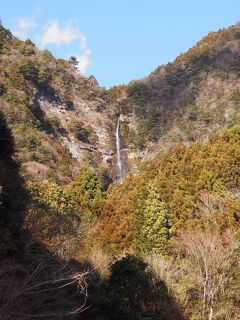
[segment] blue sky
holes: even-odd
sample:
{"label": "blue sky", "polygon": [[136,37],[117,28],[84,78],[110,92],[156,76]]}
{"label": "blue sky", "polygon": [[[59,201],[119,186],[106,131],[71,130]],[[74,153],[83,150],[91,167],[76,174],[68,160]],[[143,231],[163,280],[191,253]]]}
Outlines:
{"label": "blue sky", "polygon": [[67,58],[71,55],[76,55],[80,61],[79,71],[87,76],[93,74],[101,86],[109,87],[115,85],[126,83],[134,79],[138,79],[147,75],[158,66],[173,60],[179,54],[185,51],[203,36],[209,32],[234,24],[240,20],[240,0],[234,0],[118,0],[23,0],[19,1],[7,0],[2,0],[0,18],[5,26],[23,39],[27,37],[33,40],[39,47],[49,49],[56,57]]}

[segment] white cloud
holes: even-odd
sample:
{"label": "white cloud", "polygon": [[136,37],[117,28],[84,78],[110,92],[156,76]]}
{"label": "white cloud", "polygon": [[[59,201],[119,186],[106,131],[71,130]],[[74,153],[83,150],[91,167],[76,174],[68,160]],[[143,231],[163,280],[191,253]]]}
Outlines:
{"label": "white cloud", "polygon": [[23,40],[26,40],[28,36],[29,31],[37,26],[36,22],[33,19],[25,17],[21,17],[17,19],[16,18],[13,25],[13,29],[14,28],[12,33],[16,36]]}
{"label": "white cloud", "polygon": [[44,47],[49,44],[55,45],[55,46],[59,47],[63,45],[68,44],[76,40],[81,38],[81,34],[79,30],[73,27],[69,26],[63,27],[65,28],[60,28],[60,26],[58,20],[53,20],[48,22],[44,28],[44,32],[40,38],[40,44],[43,48]]}
{"label": "white cloud", "polygon": [[80,73],[84,75],[86,72],[91,62],[91,50],[89,48],[85,48],[87,49],[84,49],[82,54],[78,55],[75,55],[77,59],[78,63],[78,64],[77,68]]}
{"label": "white cloud", "polygon": [[78,64],[77,69],[81,74],[85,74],[88,67],[91,62],[91,49],[87,45],[87,40],[85,36],[81,33],[79,29],[71,25],[66,25],[65,27],[61,28],[58,20],[51,20],[45,25],[43,34],[39,38],[40,47],[44,48],[48,45],[53,45],[57,47],[60,47],[64,45],[67,45],[75,41],[79,41],[80,49],[80,54],[73,54],[77,58]]}

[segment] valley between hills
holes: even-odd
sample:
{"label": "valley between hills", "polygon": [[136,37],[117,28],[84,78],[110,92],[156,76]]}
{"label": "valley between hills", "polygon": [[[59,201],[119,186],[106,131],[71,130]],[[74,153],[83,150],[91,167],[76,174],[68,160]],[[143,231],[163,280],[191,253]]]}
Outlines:
{"label": "valley between hills", "polygon": [[94,76],[84,77],[78,73],[74,56],[69,60],[57,59],[47,50],[39,50],[31,40],[21,41],[1,24],[0,29],[0,266],[0,318],[4,320],[44,319],[129,320],[157,319],[162,320],[236,320],[240,318],[239,272],[240,168],[240,28],[238,24],[208,34],[187,51],[168,64],[160,66],[145,78],[107,89],[100,87]]}

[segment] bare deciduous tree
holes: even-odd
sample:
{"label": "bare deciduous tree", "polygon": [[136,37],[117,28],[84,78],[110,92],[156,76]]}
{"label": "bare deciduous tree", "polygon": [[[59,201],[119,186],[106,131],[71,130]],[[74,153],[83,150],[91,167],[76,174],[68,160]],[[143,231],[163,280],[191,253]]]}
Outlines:
{"label": "bare deciduous tree", "polygon": [[216,213],[218,212],[222,214],[223,212],[224,214],[225,207],[224,202],[220,195],[213,194],[208,192],[204,190],[199,195],[197,203],[199,209],[201,214],[202,214],[207,218],[214,223],[216,223]]}
{"label": "bare deciduous tree", "polygon": [[224,237],[214,230],[196,230],[191,232],[183,232],[179,234],[176,243],[178,253],[184,255],[185,267],[185,273],[188,273],[195,282],[195,286],[198,290],[199,296],[202,302],[202,318],[211,320],[214,315],[214,306],[224,293],[226,288],[232,280],[232,275],[231,268],[237,260],[237,252],[233,232],[230,231],[226,233]]}
{"label": "bare deciduous tree", "polygon": [[[67,263],[61,262],[50,253],[43,251],[37,256],[33,253],[31,258],[31,253],[27,256],[25,261],[10,260],[2,261],[0,267],[0,291],[5,293],[0,297],[0,318],[6,320],[15,320],[32,319],[36,318],[41,319],[73,319],[87,308],[86,304],[88,296],[88,284],[87,280],[91,270],[86,270],[78,271],[73,268]],[[26,264],[30,262],[30,266]]]}
{"label": "bare deciduous tree", "polygon": [[155,255],[145,257],[145,261],[149,264],[150,270],[156,279],[160,279],[164,281],[169,289],[173,289],[174,291],[174,285],[178,279],[180,270],[180,268],[179,264],[176,264],[175,261],[174,257],[168,257],[157,254],[153,254]]}
{"label": "bare deciduous tree", "polygon": [[105,279],[109,276],[110,272],[110,266],[111,266],[113,261],[113,257],[100,249],[94,249],[94,247],[88,257],[89,261],[92,265],[94,269],[99,275],[101,279]]}

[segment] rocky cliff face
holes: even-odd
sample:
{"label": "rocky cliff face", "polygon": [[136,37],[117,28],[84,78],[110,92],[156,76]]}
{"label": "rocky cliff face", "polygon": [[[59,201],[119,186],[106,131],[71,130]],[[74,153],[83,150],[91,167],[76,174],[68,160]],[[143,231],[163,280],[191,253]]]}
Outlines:
{"label": "rocky cliff face", "polygon": [[0,96],[0,106],[8,123],[14,134],[16,143],[17,157],[21,163],[23,173],[39,180],[46,180],[50,178],[67,181],[74,175],[80,164],[88,164],[106,170],[114,177],[115,157],[116,150],[114,134],[117,117],[117,110],[115,97],[104,89],[99,87],[93,77],[85,78],[79,75],[71,63],[63,60],[57,60],[47,51],[40,51],[29,41],[22,42],[12,36],[10,32],[1,27],[0,31],[1,49],[0,59],[1,63]]}
{"label": "rocky cliff face", "polygon": [[[42,112],[48,115],[49,118],[57,118],[61,129],[58,133],[61,142],[69,151],[72,157],[79,161],[84,160],[87,153],[95,154],[93,152],[99,152],[99,161],[104,164],[108,164],[108,159],[114,154],[112,142],[111,131],[112,129],[110,119],[103,114],[104,113],[97,112],[94,106],[94,102],[85,100],[80,97],[77,97],[73,99],[70,111],[66,105],[54,101],[50,101],[43,95],[38,96],[37,103]],[[80,133],[78,138],[78,128],[81,132],[81,127],[86,130],[86,133]],[[76,120],[75,127],[71,128],[71,122]],[[90,134],[92,138],[89,138]],[[79,122],[79,129],[78,125]]]}
{"label": "rocky cliff face", "polygon": [[179,142],[186,143],[193,141],[206,140],[210,134],[224,127],[232,125],[238,121],[240,109],[240,67],[239,63],[240,53],[240,26],[234,26],[227,29],[209,34],[187,52],[177,58],[174,62],[158,68],[146,78],[131,83],[127,86],[120,86],[107,90],[100,88],[93,77],[85,78],[78,74],[71,62],[55,58],[47,50],[39,51],[30,40],[23,42],[12,36],[10,32],[0,27],[0,107],[15,138],[17,151],[16,156],[21,165],[23,174],[38,180],[56,179],[62,181],[70,181],[80,165],[87,164],[101,170],[106,170],[112,178],[116,178],[116,146],[115,133],[118,116],[120,115],[121,158],[124,174],[142,159],[147,159],[160,150],[164,150]]}

